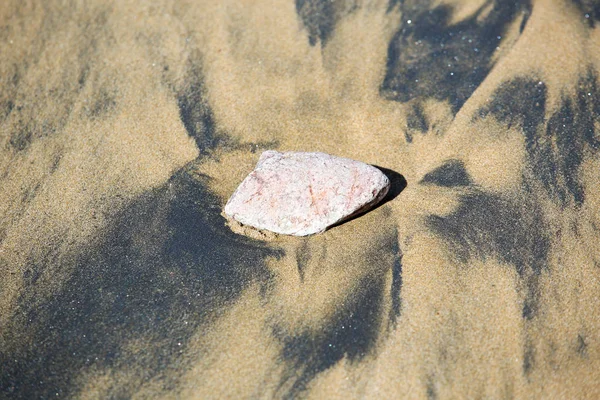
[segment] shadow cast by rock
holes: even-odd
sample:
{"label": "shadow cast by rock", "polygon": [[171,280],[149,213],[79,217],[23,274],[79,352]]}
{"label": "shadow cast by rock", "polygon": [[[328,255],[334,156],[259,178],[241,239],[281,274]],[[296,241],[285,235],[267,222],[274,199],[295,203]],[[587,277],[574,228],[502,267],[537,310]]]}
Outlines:
{"label": "shadow cast by rock", "polygon": [[407,186],[407,182],[404,176],[390,169],[389,169],[375,165],[373,166],[379,169],[390,181],[390,187],[388,192],[378,205],[376,205],[373,209],[377,208],[386,203],[396,198]]}
{"label": "shadow cast by rock", "polygon": [[390,187],[385,197],[374,206],[366,210],[351,216],[327,228],[329,230],[336,227],[359,218],[367,213],[372,211],[393,200],[406,188],[407,182],[404,176],[390,169],[374,165],[372,165],[381,171],[390,181]]}

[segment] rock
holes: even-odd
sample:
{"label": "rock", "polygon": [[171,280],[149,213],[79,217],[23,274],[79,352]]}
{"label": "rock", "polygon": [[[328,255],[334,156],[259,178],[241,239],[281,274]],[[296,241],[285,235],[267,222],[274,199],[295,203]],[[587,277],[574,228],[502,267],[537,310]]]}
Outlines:
{"label": "rock", "polygon": [[379,169],[364,163],[319,152],[280,152],[269,150],[262,154],[255,168],[244,180],[233,194],[227,203],[224,210],[226,216],[242,224],[256,228],[282,234],[304,236],[322,232],[327,228],[349,218],[374,206],[387,194],[390,184],[389,180]]}

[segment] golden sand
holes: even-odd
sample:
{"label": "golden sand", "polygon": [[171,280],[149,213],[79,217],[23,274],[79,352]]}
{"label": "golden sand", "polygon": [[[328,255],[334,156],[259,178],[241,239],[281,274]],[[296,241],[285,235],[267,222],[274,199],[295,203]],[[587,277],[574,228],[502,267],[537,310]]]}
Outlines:
{"label": "golden sand", "polygon": [[[277,237],[255,243],[281,255],[264,257],[268,281],[249,280],[234,300],[217,300],[218,311],[197,323],[163,365],[160,351],[170,345],[149,326],[128,335],[114,339],[119,347],[115,360],[78,366],[61,388],[76,398],[132,397],[137,398],[600,398],[600,161],[592,145],[582,147],[577,179],[585,200],[579,205],[574,197],[560,202],[537,176],[523,124],[502,119],[494,102],[500,89],[518,77],[539,80],[546,97],[536,144],[549,146],[559,167],[553,187],[573,187],[562,173],[570,150],[544,128],[568,100],[575,114],[588,117],[594,110],[576,107],[580,95],[598,87],[600,31],[577,5],[567,1],[535,0],[530,13],[513,14],[486,65],[490,70],[456,110],[450,100],[433,95],[420,100],[426,125],[421,133],[410,120],[414,104],[382,96],[389,46],[413,2],[388,8],[388,1],[332,2],[335,26],[326,38],[311,46],[308,29],[291,1],[34,1],[6,0],[0,6],[0,355],[25,360],[18,372],[29,368],[34,359],[48,320],[26,324],[26,310],[73,306],[60,300],[78,269],[97,266],[86,252],[101,245],[114,227],[129,224],[122,212],[152,190],[167,190],[179,170],[206,186],[222,206],[265,149],[319,151],[366,162],[401,173],[409,185],[396,197],[370,213],[310,238]],[[221,144],[203,148],[182,119],[182,99],[205,102]],[[487,18],[494,12],[487,1],[431,1],[428,8],[451,7],[449,26]],[[471,180],[467,186],[418,183],[449,160],[459,160]],[[174,307],[164,323],[168,333],[192,317]],[[164,250],[141,240],[122,244],[152,255]],[[596,114],[593,137],[600,141],[600,116]],[[156,238],[177,226],[156,226]],[[83,348],[72,360],[95,356]],[[540,265],[536,257],[537,245],[546,256]],[[178,273],[167,265],[158,276]],[[33,383],[19,381],[22,394]],[[110,322],[94,322],[111,332]],[[165,307],[176,301],[164,295]]]}

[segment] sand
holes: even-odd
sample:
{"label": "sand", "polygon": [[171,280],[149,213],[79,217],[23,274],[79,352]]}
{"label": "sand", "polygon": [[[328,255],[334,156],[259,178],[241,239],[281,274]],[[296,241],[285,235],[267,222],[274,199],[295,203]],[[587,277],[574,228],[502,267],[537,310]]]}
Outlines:
{"label": "sand", "polygon": [[[522,1],[295,1],[29,1],[5,0],[0,7],[0,397],[19,398],[567,398],[600,398],[600,135],[600,12],[594,2],[548,0]],[[310,238],[248,236],[231,231],[221,213],[225,202],[267,148],[282,151],[319,151],[376,165],[401,176],[390,199],[371,212]]]}

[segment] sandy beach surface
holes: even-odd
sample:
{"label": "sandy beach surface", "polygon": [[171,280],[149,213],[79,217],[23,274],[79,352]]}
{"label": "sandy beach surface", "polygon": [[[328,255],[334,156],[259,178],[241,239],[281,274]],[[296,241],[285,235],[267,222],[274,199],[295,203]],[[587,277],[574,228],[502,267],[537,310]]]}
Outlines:
{"label": "sandy beach surface", "polygon": [[[220,399],[224,398],[509,399],[600,399],[600,3],[592,0],[251,0],[43,0],[2,0],[0,8],[0,399]],[[384,205],[314,237],[264,237],[228,227],[221,210],[231,194],[267,149],[282,151],[320,151],[377,165],[396,177]]]}

